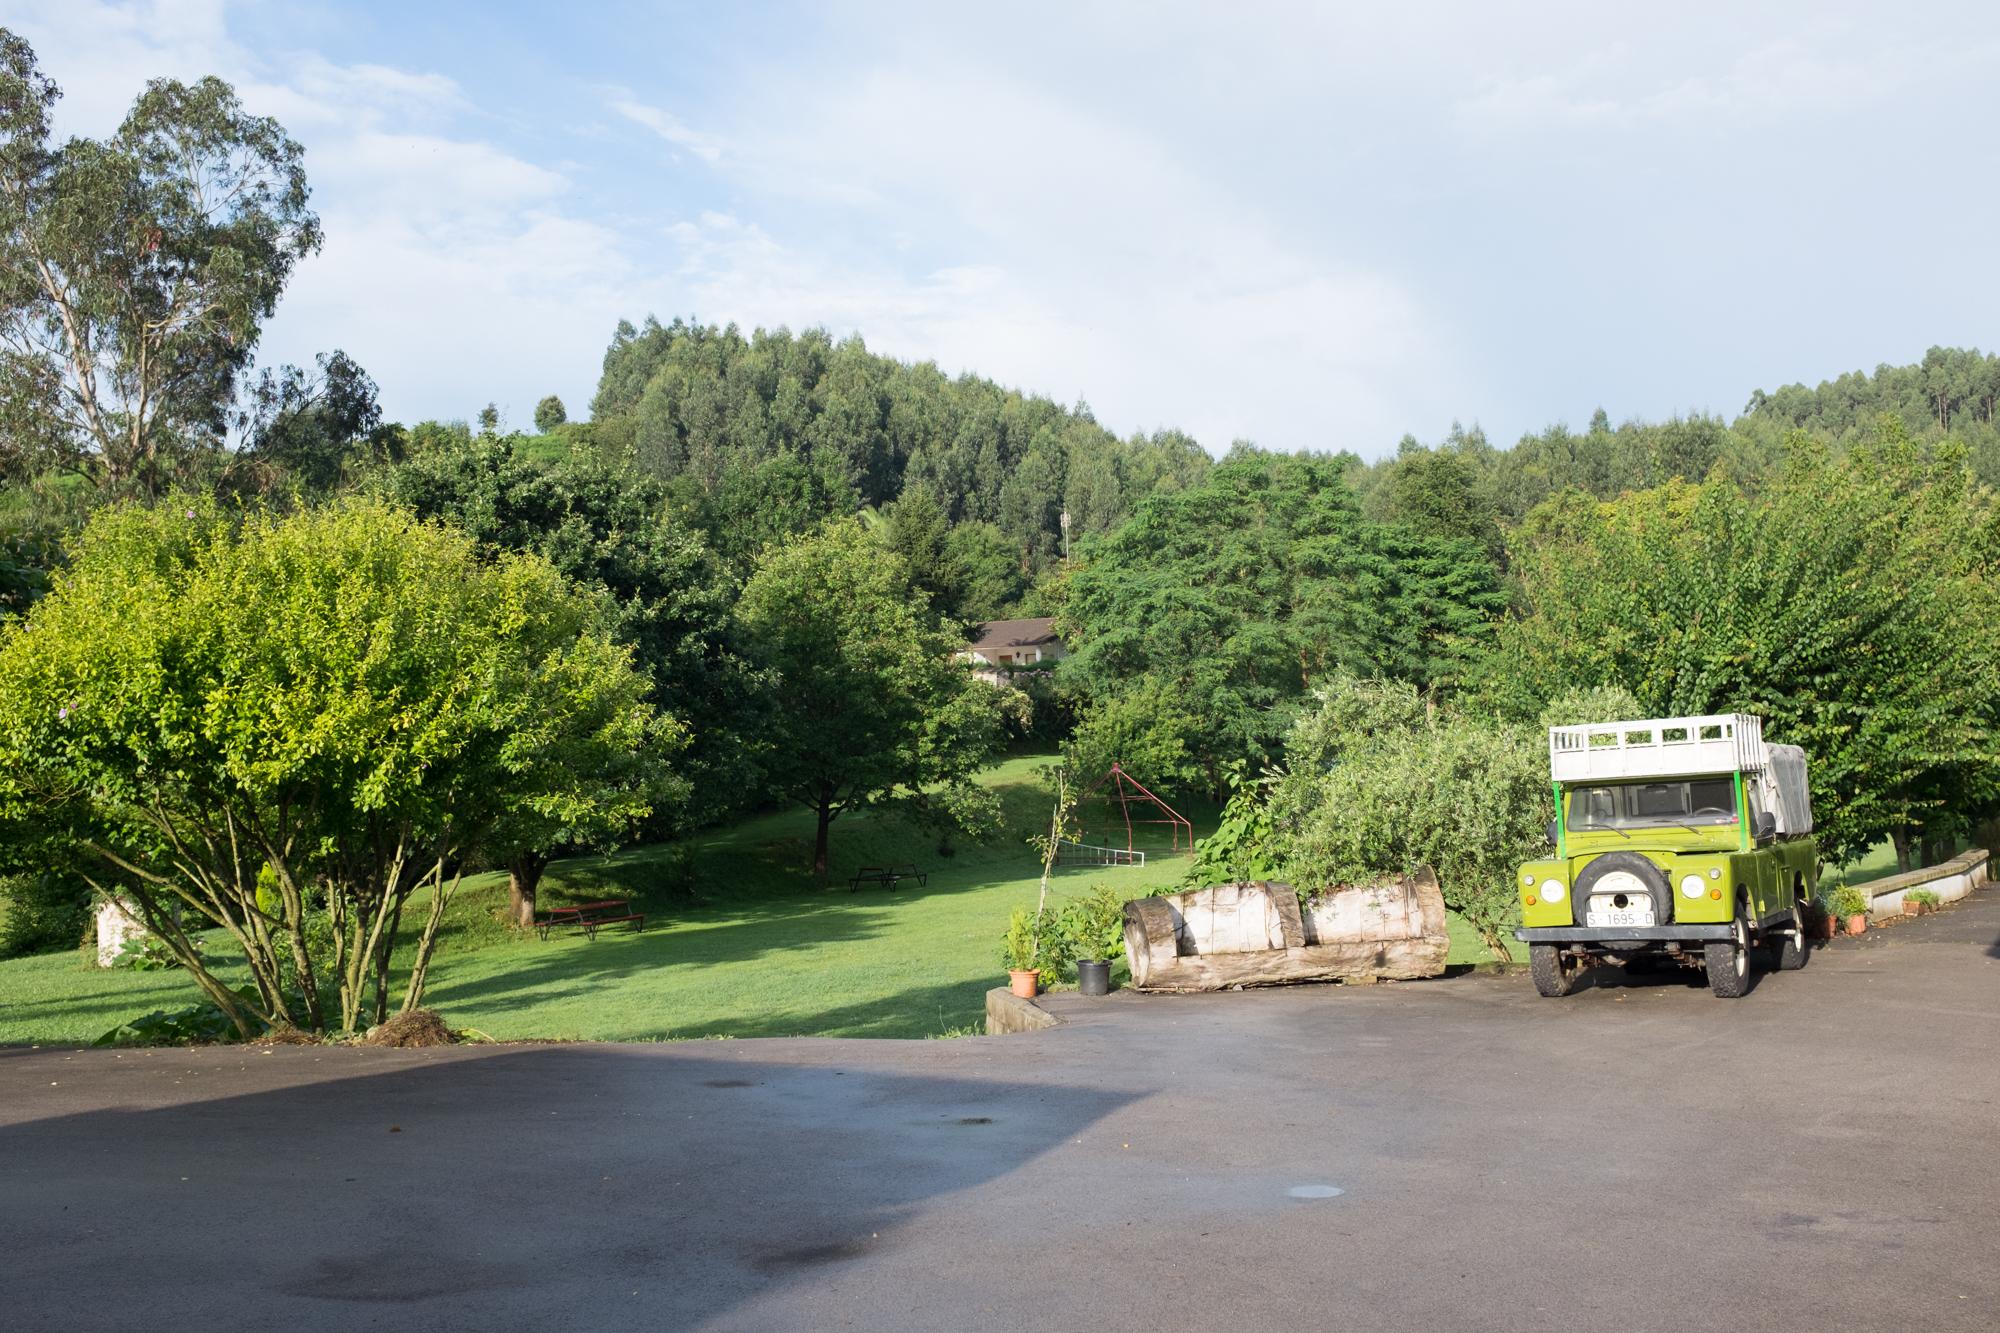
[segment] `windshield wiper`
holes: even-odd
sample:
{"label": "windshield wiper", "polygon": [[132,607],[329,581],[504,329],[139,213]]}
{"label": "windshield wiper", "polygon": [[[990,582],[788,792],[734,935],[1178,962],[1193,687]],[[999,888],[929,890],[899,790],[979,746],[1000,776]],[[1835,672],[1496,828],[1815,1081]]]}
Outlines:
{"label": "windshield wiper", "polygon": [[1610,831],[1618,834],[1627,840],[1631,840],[1631,834],[1616,826],[1589,823],[1573,827],[1570,831],[1577,832],[1600,831]]}

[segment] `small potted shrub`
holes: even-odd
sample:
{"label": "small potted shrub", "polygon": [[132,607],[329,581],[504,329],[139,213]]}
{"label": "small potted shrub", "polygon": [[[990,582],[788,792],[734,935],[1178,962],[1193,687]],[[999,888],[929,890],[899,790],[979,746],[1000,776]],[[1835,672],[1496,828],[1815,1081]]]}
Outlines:
{"label": "small potted shrub", "polygon": [[1115,891],[1099,884],[1086,897],[1066,903],[1057,915],[1057,932],[1062,942],[1062,952],[1074,960],[1079,990],[1085,996],[1101,996],[1109,993],[1112,960],[1123,950],[1123,901]]}
{"label": "small potted shrub", "polygon": [[1867,925],[1868,899],[1859,889],[1849,886],[1837,890],[1831,900],[1830,907],[1833,917],[1843,923],[1847,934],[1857,936],[1865,932]]}
{"label": "small potted shrub", "polygon": [[1003,942],[1003,964],[1009,972],[1011,992],[1017,996],[1030,999],[1036,995],[1038,982],[1036,926],[1035,916],[1024,908],[1018,907],[1013,910]]}
{"label": "small potted shrub", "polygon": [[1912,916],[1920,916],[1940,909],[1941,901],[1935,891],[1922,888],[1909,891],[1904,895],[1903,906],[1905,913]]}
{"label": "small potted shrub", "polygon": [[1822,941],[1830,940],[1836,932],[1836,921],[1825,902],[1815,899],[1802,905],[1802,917],[1809,938]]}

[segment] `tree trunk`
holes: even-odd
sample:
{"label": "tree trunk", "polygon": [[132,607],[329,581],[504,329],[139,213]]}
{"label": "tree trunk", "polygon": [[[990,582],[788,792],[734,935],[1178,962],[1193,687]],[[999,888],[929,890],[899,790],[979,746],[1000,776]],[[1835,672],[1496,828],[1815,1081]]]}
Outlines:
{"label": "tree trunk", "polygon": [[823,793],[817,805],[817,829],[814,855],[813,872],[816,878],[824,880],[828,872],[829,858],[829,830],[833,815],[831,798]]}
{"label": "tree trunk", "polygon": [[1914,869],[1911,842],[1907,831],[1899,829],[1890,834],[1896,857],[1898,871],[1906,873]]}
{"label": "tree trunk", "polygon": [[523,852],[509,860],[509,915],[516,925],[524,929],[534,927],[539,882],[549,862],[547,854],[535,852]]}

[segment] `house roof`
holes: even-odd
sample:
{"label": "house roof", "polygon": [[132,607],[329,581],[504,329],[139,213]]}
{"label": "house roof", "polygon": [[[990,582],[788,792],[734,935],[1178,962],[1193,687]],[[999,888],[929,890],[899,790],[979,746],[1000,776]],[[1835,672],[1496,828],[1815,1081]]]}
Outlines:
{"label": "house roof", "polygon": [[1053,617],[1028,618],[990,621],[983,624],[969,647],[970,651],[979,652],[1014,647],[1036,646],[1054,642],[1057,637],[1053,630]]}

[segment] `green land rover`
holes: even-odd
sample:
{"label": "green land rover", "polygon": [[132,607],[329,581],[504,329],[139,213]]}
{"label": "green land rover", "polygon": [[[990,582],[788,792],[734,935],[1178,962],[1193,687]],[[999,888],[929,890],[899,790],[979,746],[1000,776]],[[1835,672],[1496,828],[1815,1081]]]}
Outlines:
{"label": "green land rover", "polygon": [[1701,960],[1714,995],[1734,998],[1748,992],[1753,950],[1770,949],[1777,969],[1803,967],[1808,947],[1800,909],[1816,890],[1818,867],[1803,750],[1764,742],[1760,718],[1737,714],[1554,727],[1550,732],[1551,774],[1559,817],[1549,825],[1556,858],[1522,865],[1517,881],[1533,978],[1540,995],[1562,996],[1591,956],[1617,957],[1631,971],[1666,960]]}

